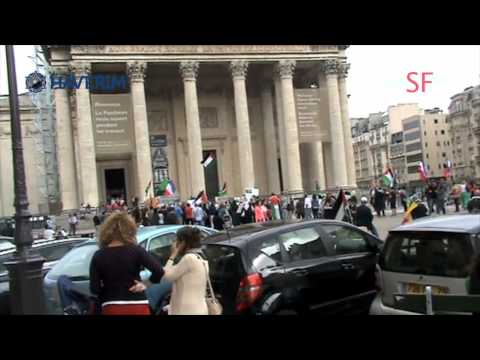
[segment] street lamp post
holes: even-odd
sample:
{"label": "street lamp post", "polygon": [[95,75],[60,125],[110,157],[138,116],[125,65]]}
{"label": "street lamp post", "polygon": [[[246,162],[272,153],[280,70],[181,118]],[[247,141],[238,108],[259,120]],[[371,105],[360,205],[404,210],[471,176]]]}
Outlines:
{"label": "street lamp post", "polygon": [[43,280],[42,269],[44,259],[32,249],[33,238],[32,233],[31,216],[28,206],[28,202],[22,142],[21,124],[20,120],[13,45],[5,45],[9,91],[9,100],[11,120],[11,129],[14,179],[15,209],[15,238],[16,252],[5,264],[9,272],[10,286],[10,307],[12,314],[45,314],[45,305],[42,284]]}

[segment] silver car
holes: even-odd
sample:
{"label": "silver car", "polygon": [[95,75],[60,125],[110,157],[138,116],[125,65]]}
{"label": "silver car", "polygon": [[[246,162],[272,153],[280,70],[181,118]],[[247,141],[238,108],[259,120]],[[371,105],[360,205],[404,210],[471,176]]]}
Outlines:
{"label": "silver car", "polygon": [[432,294],[444,294],[467,295],[466,282],[469,275],[469,267],[475,255],[480,252],[480,215],[453,215],[417,220],[410,224],[400,226],[390,231],[379,260],[378,280],[381,290],[372,304],[370,310],[371,315],[412,315],[417,314],[395,308],[394,294],[424,294],[426,286],[432,286]]}

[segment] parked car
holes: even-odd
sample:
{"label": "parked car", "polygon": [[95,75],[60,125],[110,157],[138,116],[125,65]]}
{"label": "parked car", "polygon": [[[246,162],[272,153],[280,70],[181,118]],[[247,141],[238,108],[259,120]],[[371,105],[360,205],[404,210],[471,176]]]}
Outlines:
{"label": "parked car", "polygon": [[370,314],[399,314],[406,315],[415,313],[395,308],[394,294],[420,294],[425,293],[425,286],[432,286],[432,294],[448,294],[467,295],[466,280],[469,274],[469,266],[474,257],[480,250],[480,215],[453,215],[416,220],[412,223],[400,226],[390,230],[389,234],[379,260],[379,281],[382,289],[372,304]]}
{"label": "parked car", "polygon": [[[48,314],[63,314],[63,308],[59,296],[57,284],[58,278],[62,275],[69,277],[77,288],[84,294],[90,294],[89,271],[90,263],[94,253],[98,250],[98,245],[96,239],[91,239],[73,249],[47,273],[44,279],[44,287],[47,309]],[[160,226],[140,227],[137,232],[137,240],[138,244],[154,255],[164,265],[169,257],[172,243],[176,238],[176,232],[185,225],[160,225]],[[216,230],[206,227],[198,226],[204,238],[216,233]],[[142,281],[146,281],[150,276],[149,270],[144,270],[141,274]]]}
{"label": "parked car", "polygon": [[[46,241],[48,240],[42,240],[34,241],[32,248],[36,249],[45,259],[42,271],[44,276],[57,262],[60,258],[68,252],[76,245],[86,241],[84,238],[71,238],[67,239]],[[8,271],[4,264],[13,254],[16,250],[14,244],[12,246],[2,250],[0,250],[0,315],[10,314],[9,297],[9,280]]]}
{"label": "parked car", "polygon": [[4,236],[0,236],[0,252],[7,250],[14,249],[15,247],[14,243],[14,239],[11,237]]}
{"label": "parked car", "polygon": [[303,222],[289,222],[279,221],[244,225],[209,237],[204,244],[204,250],[208,258],[213,286],[226,314],[303,314],[307,313],[328,314],[368,314],[369,307],[376,294],[375,274],[378,254],[381,240],[351,224],[332,220],[314,220]]}

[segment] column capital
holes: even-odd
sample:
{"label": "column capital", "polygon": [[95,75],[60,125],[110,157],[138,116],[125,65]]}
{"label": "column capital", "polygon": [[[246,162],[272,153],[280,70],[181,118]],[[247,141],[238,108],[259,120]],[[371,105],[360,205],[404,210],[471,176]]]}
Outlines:
{"label": "column capital", "polygon": [[132,62],[127,62],[127,68],[129,77],[131,82],[143,82],[146,76],[147,63],[142,61],[134,61]]}
{"label": "column capital", "polygon": [[338,67],[338,70],[339,76],[342,80],[342,78],[346,78],[348,74],[348,72],[350,68],[350,64],[345,62],[341,62]]}
{"label": "column capital", "polygon": [[248,63],[247,61],[239,60],[233,60],[235,61],[231,61],[230,66],[231,73],[233,78],[245,78],[247,74],[248,67]]}
{"label": "column capital", "polygon": [[197,61],[181,61],[179,65],[179,69],[183,80],[196,80],[196,79],[198,75],[199,66],[199,62]]}
{"label": "column capital", "polygon": [[90,74],[91,70],[91,63],[87,62],[72,62],[69,67],[69,70],[77,76],[85,76]]}
{"label": "column capital", "polygon": [[326,75],[338,74],[339,72],[339,61],[336,59],[328,59],[324,61],[323,62],[321,66]]}
{"label": "column capital", "polygon": [[277,74],[280,78],[286,78],[291,77],[293,76],[296,65],[296,64],[295,60],[280,60],[277,64],[275,70]]}

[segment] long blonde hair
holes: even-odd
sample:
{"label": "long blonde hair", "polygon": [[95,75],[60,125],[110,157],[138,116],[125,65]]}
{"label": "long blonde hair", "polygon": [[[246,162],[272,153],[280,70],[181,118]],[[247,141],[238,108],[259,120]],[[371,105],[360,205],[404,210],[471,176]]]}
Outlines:
{"label": "long blonde hair", "polygon": [[137,226],[134,219],[128,214],[124,212],[118,212],[120,213],[115,213],[108,216],[105,222],[100,228],[99,239],[99,243],[101,247],[107,247],[111,242],[115,240],[119,241],[125,245],[137,243],[136,236],[137,230]]}

